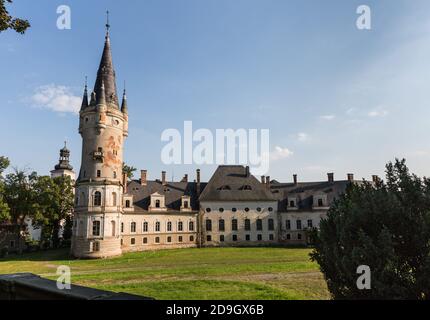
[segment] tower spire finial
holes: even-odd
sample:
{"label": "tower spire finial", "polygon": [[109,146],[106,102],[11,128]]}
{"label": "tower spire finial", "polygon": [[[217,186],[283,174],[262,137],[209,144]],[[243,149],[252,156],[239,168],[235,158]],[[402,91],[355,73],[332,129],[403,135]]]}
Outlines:
{"label": "tower spire finial", "polygon": [[107,39],[109,37],[110,25],[109,14],[109,10],[106,11],[106,16],[107,20],[105,21],[107,21],[106,26],[106,35]]}

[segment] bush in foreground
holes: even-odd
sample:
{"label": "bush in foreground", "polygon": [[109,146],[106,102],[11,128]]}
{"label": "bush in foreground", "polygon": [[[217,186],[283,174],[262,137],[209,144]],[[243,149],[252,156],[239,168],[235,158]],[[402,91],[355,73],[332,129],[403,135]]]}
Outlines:
{"label": "bush in foreground", "polygon": [[[327,282],[328,288],[334,299],[430,299],[430,179],[421,179],[409,172],[404,160],[386,164],[386,180],[373,183],[352,184],[341,198],[337,200],[329,211],[327,218],[321,222],[319,231],[314,231],[315,248],[311,254],[312,260],[318,262]],[[371,289],[360,290],[357,286],[357,268],[360,264],[370,266],[371,276]]]}

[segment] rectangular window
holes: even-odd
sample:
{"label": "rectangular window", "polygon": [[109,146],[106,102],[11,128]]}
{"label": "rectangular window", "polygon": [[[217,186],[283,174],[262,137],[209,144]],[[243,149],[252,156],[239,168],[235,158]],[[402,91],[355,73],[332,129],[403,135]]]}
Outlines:
{"label": "rectangular window", "polygon": [[297,220],[296,222],[296,226],[297,230],[301,230],[302,228],[302,221],[301,220]]}
{"label": "rectangular window", "polygon": [[144,222],[143,225],[143,232],[148,232],[148,222]]}
{"label": "rectangular window", "polygon": [[192,242],[194,241],[194,236],[191,235],[189,238],[189,241]]}
{"label": "rectangular window", "polygon": [[135,233],[136,231],[136,223],[135,222],[131,222],[131,226],[130,227],[131,233]]}
{"label": "rectangular window", "polygon": [[100,178],[101,176],[101,171],[99,170],[97,170],[97,178]]}
{"label": "rectangular window", "polygon": [[238,223],[237,219],[233,219],[232,222],[232,231],[237,231],[238,229]]}
{"label": "rectangular window", "polygon": [[290,201],[290,207],[295,207],[295,201],[291,200],[293,201]]}
{"label": "rectangular window", "polygon": [[224,242],[225,238],[224,239],[224,235],[220,235],[220,242]]}
{"label": "rectangular window", "polygon": [[213,241],[212,240],[210,235],[207,235],[206,240],[209,242]]}
{"label": "rectangular window", "polygon": [[286,237],[287,240],[290,240],[291,239],[291,235],[289,234],[287,234]]}
{"label": "rectangular window", "polygon": [[121,223],[121,231],[123,234],[124,230],[124,223]]}
{"label": "rectangular window", "polygon": [[225,231],[225,220],[221,219],[219,221],[219,231]]}
{"label": "rectangular window", "polygon": [[308,228],[313,228],[313,222],[310,218],[307,222]]}
{"label": "rectangular window", "polygon": [[15,246],[15,242],[16,241],[12,240],[10,242],[10,248],[14,248]]}
{"label": "rectangular window", "polygon": [[257,236],[258,241],[262,241],[262,236],[263,235],[259,234]]}
{"label": "rectangular window", "polygon": [[155,238],[155,243],[160,243],[160,238],[158,237]]}
{"label": "rectangular window", "polygon": [[131,245],[135,245],[135,238],[131,238]]}
{"label": "rectangular window", "polygon": [[237,241],[237,236],[235,233],[232,237],[233,242],[234,241]]}
{"label": "rectangular window", "polygon": [[178,237],[178,242],[183,242],[183,237],[181,236]]}
{"label": "rectangular window", "polygon": [[286,220],[286,230],[290,230],[291,228],[291,221],[290,220]]}
{"label": "rectangular window", "polygon": [[246,236],[246,241],[250,241],[250,236],[248,233]]}
{"label": "rectangular window", "polygon": [[168,243],[172,242],[172,240],[171,236],[169,236],[168,235],[167,240]]}
{"label": "rectangular window", "polygon": [[100,251],[100,243],[98,242],[93,242],[92,245],[93,248],[92,248],[94,252],[96,252]]}
{"label": "rectangular window", "polygon": [[147,244],[148,239],[145,237],[143,239],[143,244]]}
{"label": "rectangular window", "polygon": [[261,219],[257,219],[256,223],[257,227],[257,229],[258,231],[262,231],[263,229],[263,224]]}
{"label": "rectangular window", "polygon": [[274,221],[273,219],[269,219],[268,222],[268,229],[269,231],[273,231],[274,229]]}
{"label": "rectangular window", "polygon": [[245,229],[246,231],[250,231],[251,229],[251,224],[249,219],[245,219]]}
{"label": "rectangular window", "polygon": [[160,232],[160,222],[157,221],[156,224],[155,230],[156,232]]}
{"label": "rectangular window", "polygon": [[212,221],[209,219],[207,219],[206,222],[206,231],[212,231]]}
{"label": "rectangular window", "polygon": [[318,199],[318,205],[319,207],[323,207],[323,199],[319,198],[321,199]]}
{"label": "rectangular window", "polygon": [[300,240],[302,239],[302,235],[300,233],[297,235],[297,239]]}
{"label": "rectangular window", "polygon": [[95,236],[100,236],[100,221],[93,221],[92,230],[92,235]]}
{"label": "rectangular window", "polygon": [[274,235],[272,234],[269,235],[269,240],[272,241],[274,240]]}

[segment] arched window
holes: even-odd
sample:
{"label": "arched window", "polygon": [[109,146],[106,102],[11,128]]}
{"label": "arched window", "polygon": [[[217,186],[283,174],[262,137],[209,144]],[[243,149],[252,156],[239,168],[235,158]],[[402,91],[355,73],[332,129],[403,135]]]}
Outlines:
{"label": "arched window", "polygon": [[194,223],[195,222],[191,221],[189,223],[189,231],[194,231]]}
{"label": "arched window", "polygon": [[156,223],[155,230],[157,232],[161,231],[160,230],[160,222],[157,221]]}
{"label": "arched window", "polygon": [[94,194],[94,198],[93,205],[96,206],[101,206],[101,192],[97,191]]}
{"label": "arched window", "polygon": [[172,231],[172,223],[169,221],[167,224],[167,231]]}
{"label": "arched window", "polygon": [[178,223],[178,231],[183,231],[183,223],[184,222],[180,221]]}
{"label": "arched window", "polygon": [[261,219],[257,219],[256,223],[257,229],[258,231],[262,231],[263,230],[263,226],[262,221]]}
{"label": "arched window", "polygon": [[113,206],[117,206],[117,195],[114,191],[112,194],[112,204]]}
{"label": "arched window", "polygon": [[133,233],[137,232],[136,231],[136,222],[131,222],[130,231]]}
{"label": "arched window", "polygon": [[156,208],[160,208],[160,200],[156,200],[155,202],[155,206]]}
{"label": "arched window", "polygon": [[143,225],[143,232],[148,232],[148,222],[144,222]]}

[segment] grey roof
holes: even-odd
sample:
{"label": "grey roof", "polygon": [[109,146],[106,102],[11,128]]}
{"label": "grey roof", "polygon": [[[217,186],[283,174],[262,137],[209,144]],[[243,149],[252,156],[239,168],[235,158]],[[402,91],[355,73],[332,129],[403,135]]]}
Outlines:
{"label": "grey roof", "polygon": [[247,173],[247,169],[243,166],[226,165],[228,166],[219,166],[209,181],[203,192],[201,194],[200,201],[277,201],[269,189],[252,175]]}
{"label": "grey roof", "polygon": [[[333,201],[346,191],[346,189],[351,182],[347,180],[342,181],[335,181],[331,182],[327,181],[317,182],[306,182],[294,184],[295,183],[280,183],[275,181],[271,183],[271,190],[273,194],[278,200],[278,211],[286,211],[287,209],[289,198],[295,197],[297,200],[297,206],[299,210],[311,210],[313,205],[313,197],[319,195],[326,195],[329,206]],[[354,181],[354,183],[360,183],[360,181]]]}
{"label": "grey roof", "polygon": [[[192,210],[198,211],[197,182],[169,182],[164,186],[161,181],[157,180],[153,181],[147,181],[147,185],[141,185],[140,180],[128,181],[127,194],[133,195],[134,209],[137,211],[147,211],[150,204],[150,196],[157,192],[160,194],[165,196],[165,204],[169,211],[179,211],[180,209],[182,196],[186,195],[190,196],[191,201],[190,202]],[[203,189],[206,185],[206,183],[201,183],[199,188]]]}

